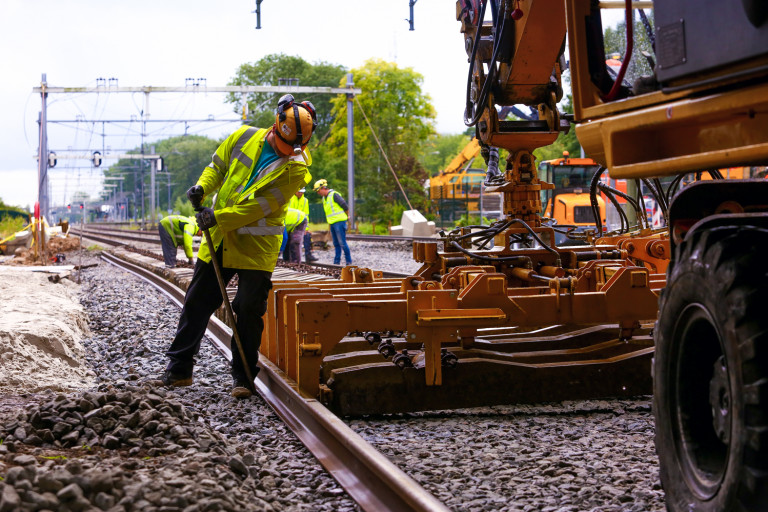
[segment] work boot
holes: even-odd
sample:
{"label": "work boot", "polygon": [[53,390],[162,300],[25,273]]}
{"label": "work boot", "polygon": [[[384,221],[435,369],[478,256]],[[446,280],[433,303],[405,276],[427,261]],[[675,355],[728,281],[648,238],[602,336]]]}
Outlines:
{"label": "work boot", "polygon": [[250,398],[253,394],[250,387],[247,382],[243,381],[236,380],[234,384],[231,392],[231,396],[240,399]]}
{"label": "work boot", "polygon": [[186,376],[174,373],[167,369],[162,376],[158,379],[147,381],[148,384],[158,387],[179,387],[192,385],[193,381],[193,375]]}
{"label": "work boot", "polygon": [[307,253],[305,256],[305,260],[307,264],[320,260],[311,253]]}

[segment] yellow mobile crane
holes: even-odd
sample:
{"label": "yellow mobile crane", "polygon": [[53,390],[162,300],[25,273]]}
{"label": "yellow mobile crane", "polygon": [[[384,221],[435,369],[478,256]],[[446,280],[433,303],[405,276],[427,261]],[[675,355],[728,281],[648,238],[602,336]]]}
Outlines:
{"label": "yellow mobile crane", "polygon": [[439,174],[429,179],[429,195],[432,206],[439,212],[442,220],[456,220],[456,213],[480,213],[493,212],[492,215],[499,216],[501,195],[497,193],[493,194],[484,194],[481,189],[486,173],[484,164],[480,167],[472,165],[481,154],[481,146],[476,138],[472,138]]}

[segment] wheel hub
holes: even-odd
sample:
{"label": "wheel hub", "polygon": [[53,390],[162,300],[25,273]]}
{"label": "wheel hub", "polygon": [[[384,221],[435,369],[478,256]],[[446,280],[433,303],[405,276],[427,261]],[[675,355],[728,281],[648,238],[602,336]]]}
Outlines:
{"label": "wheel hub", "polygon": [[720,356],[715,362],[713,366],[713,374],[710,384],[710,391],[709,395],[712,414],[712,420],[714,429],[721,442],[728,444],[730,440],[731,420],[731,401],[729,381],[724,356]]}

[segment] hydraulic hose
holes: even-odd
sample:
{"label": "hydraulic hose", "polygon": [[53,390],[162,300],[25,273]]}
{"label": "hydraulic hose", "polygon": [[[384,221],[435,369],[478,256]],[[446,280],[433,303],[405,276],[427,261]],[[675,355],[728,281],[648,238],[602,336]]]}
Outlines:
{"label": "hydraulic hose", "polygon": [[518,266],[522,263],[528,268],[532,268],[532,260],[527,256],[510,256],[494,257],[476,254],[464,249],[461,245],[456,242],[451,242],[449,246],[475,259],[478,259],[483,261],[498,262],[513,262],[513,266]]}

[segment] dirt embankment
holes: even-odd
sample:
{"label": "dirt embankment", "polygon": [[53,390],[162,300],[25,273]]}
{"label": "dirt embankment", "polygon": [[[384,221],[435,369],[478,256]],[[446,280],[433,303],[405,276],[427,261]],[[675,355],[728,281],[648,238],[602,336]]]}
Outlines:
{"label": "dirt embankment", "polygon": [[66,391],[89,386],[92,382],[93,374],[88,368],[80,340],[89,334],[87,317],[76,295],[78,285],[67,279],[62,279],[55,283],[49,280],[50,273],[32,271],[33,267],[23,267],[0,265],[0,393],[12,394],[38,392],[47,389]]}

